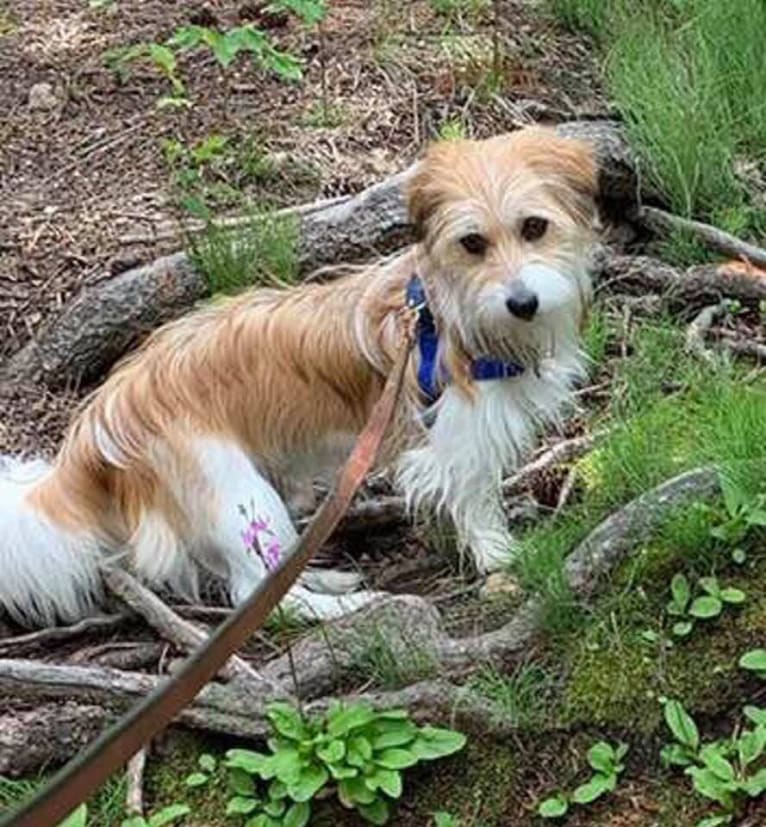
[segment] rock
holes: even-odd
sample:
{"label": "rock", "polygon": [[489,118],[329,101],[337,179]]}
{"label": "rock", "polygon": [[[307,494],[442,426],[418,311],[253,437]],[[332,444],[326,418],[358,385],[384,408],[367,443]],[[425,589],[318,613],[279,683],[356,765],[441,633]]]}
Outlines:
{"label": "rock", "polygon": [[52,84],[46,82],[42,82],[33,85],[30,89],[28,99],[28,105],[30,110],[35,111],[50,111],[56,109],[60,103]]}

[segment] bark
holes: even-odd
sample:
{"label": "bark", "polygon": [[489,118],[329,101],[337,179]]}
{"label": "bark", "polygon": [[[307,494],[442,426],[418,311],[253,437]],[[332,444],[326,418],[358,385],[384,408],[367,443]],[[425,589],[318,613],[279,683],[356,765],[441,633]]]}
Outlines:
{"label": "bark", "polygon": [[[185,253],[177,253],[97,282],[84,290],[28,344],[15,354],[0,372],[0,379],[40,380],[52,389],[92,382],[101,377],[116,360],[161,323],[180,316],[208,294],[204,277],[196,271]],[[411,227],[407,219],[403,189],[415,165],[339,203],[333,201],[322,208],[293,211],[298,225],[298,257],[302,274],[324,265],[355,261],[387,253],[413,240]],[[562,134],[592,142],[599,160],[601,172],[601,194],[603,201],[635,200],[636,179],[631,155],[619,125],[611,121],[571,122],[558,128]]]}

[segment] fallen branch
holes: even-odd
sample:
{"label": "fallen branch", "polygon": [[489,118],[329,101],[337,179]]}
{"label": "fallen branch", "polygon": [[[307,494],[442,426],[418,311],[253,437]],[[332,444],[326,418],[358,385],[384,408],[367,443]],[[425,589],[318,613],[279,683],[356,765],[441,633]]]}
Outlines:
{"label": "fallen branch", "polygon": [[716,331],[714,330],[710,332],[721,337],[718,340],[717,344],[724,349],[737,356],[742,356],[754,358],[759,362],[766,362],[766,344],[739,338],[733,332],[727,331]]}
{"label": "fallen branch", "polygon": [[654,207],[644,206],[638,212],[640,222],[653,231],[663,233],[678,231],[691,234],[711,249],[736,259],[744,259],[759,267],[766,267],[766,250],[742,240],[709,224],[693,220],[683,218]]}
{"label": "fallen branch", "polygon": [[708,362],[712,361],[714,357],[710,350],[706,347],[705,338],[714,322],[726,312],[726,304],[723,302],[708,306],[702,309],[687,327],[685,337],[685,347],[688,352]]}
{"label": "fallen branch", "polygon": [[598,291],[628,292],[641,296],[651,293],[662,294],[671,310],[687,313],[695,312],[705,306],[719,303],[726,298],[736,299],[744,305],[755,306],[766,298],[766,278],[755,272],[725,264],[720,266],[708,265],[696,266],[683,271],[652,258],[644,256],[608,256],[601,261],[596,282]]}
{"label": "fallen branch", "polygon": [[126,792],[126,814],[131,815],[142,816],[144,811],[143,796],[143,785],[144,773],[147,756],[147,748],[145,747],[138,751],[128,763],[126,770],[127,791]]}
{"label": "fallen branch", "polygon": [[69,626],[47,628],[34,632],[10,638],[0,639],[0,657],[18,657],[35,651],[41,648],[48,648],[50,644],[68,642],[85,635],[97,632],[112,632],[124,625],[130,618],[129,613],[105,615],[88,618]]}
{"label": "fallen branch", "polygon": [[[124,570],[117,568],[107,568],[102,573],[104,581],[110,590],[165,638],[187,653],[193,652],[207,641],[207,635],[191,623],[180,617],[158,597]],[[250,683],[255,691],[263,692],[273,697],[279,694],[283,694],[281,689],[264,680],[249,664],[236,655],[232,655],[220,674],[228,680],[240,680]]]}

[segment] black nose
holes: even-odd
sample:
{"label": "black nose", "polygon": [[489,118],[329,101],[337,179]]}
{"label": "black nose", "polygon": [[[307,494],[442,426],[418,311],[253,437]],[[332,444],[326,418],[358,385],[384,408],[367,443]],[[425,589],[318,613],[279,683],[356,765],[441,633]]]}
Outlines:
{"label": "black nose", "polygon": [[514,287],[506,301],[506,305],[510,313],[519,318],[527,321],[532,319],[538,310],[539,302],[537,295],[525,287],[518,287]]}

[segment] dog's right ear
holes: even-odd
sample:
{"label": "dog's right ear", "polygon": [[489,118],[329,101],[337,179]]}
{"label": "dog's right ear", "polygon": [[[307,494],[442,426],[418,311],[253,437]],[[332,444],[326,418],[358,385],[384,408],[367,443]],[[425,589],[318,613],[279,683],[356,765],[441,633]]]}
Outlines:
{"label": "dog's right ear", "polygon": [[425,236],[428,222],[445,198],[444,181],[444,170],[449,168],[449,158],[454,155],[454,143],[443,141],[432,144],[418,164],[406,187],[406,196],[409,219],[414,228],[416,240],[421,241]]}

